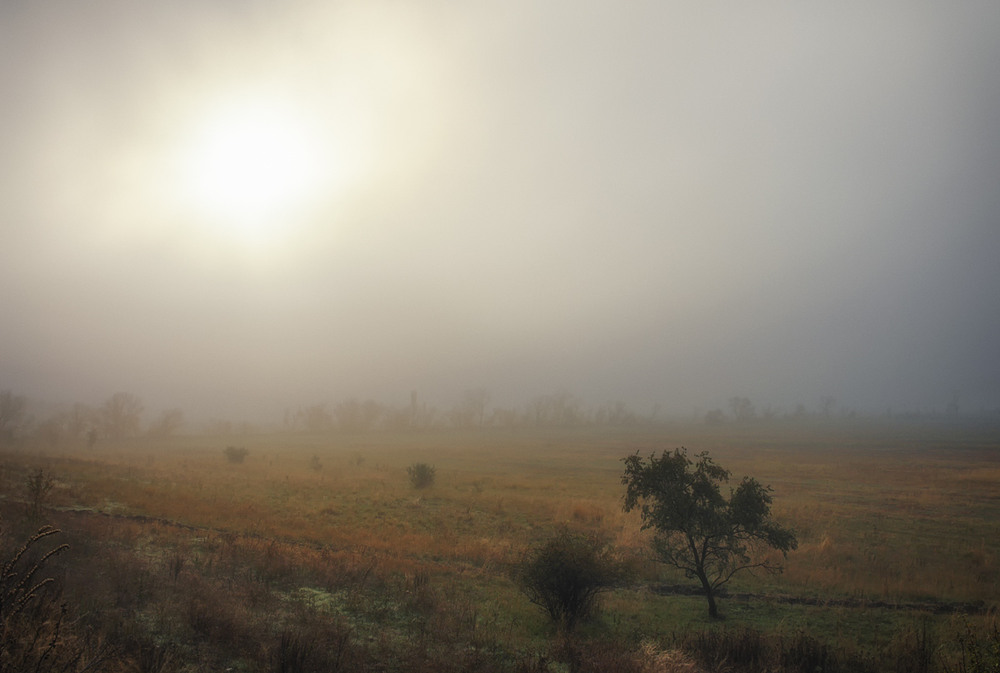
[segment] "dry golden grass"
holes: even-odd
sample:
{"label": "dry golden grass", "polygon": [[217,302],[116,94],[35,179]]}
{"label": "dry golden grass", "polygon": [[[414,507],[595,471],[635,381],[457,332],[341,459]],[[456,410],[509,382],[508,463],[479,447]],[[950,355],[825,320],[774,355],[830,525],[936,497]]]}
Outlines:
{"label": "dry golden grass", "polygon": [[[780,588],[786,592],[866,596],[892,599],[997,600],[1000,549],[992,526],[999,517],[1000,440],[987,434],[924,438],[913,427],[889,428],[876,424],[817,428],[777,425],[715,428],[700,426],[561,432],[501,431],[348,437],[252,436],[237,438],[183,438],[173,442],[99,447],[82,460],[76,451],[44,459],[59,481],[53,504],[108,513],[142,515],[195,526],[340,549],[366,549],[397,561],[466,567],[501,567],[556,524],[565,523],[604,534],[626,553],[643,555],[648,537],[639,530],[637,517],[621,513],[620,458],[636,450],[646,452],[684,445],[694,452],[707,450],[736,477],[748,473],[774,488],[775,514],[797,531],[801,547],[790,554]],[[425,492],[410,488],[405,467],[419,460],[437,466],[438,482]],[[250,452],[244,464],[228,464],[221,451],[228,444],[246,445]],[[311,467],[315,455],[323,468]]]}

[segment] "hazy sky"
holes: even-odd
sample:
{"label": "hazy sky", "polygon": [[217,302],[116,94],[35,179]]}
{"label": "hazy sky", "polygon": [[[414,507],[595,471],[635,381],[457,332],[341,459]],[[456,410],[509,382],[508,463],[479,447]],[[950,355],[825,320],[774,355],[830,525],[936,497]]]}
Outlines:
{"label": "hazy sky", "polygon": [[1000,2],[481,2],[243,2],[238,0],[42,2],[0,2],[0,388],[48,399],[98,401],[121,389],[140,395],[151,410],[178,404],[192,415],[280,413],[284,407],[363,396],[405,404],[411,390],[446,406],[468,388],[489,388],[495,402],[512,404],[562,388],[594,403],[618,400],[686,412],[720,406],[736,394],[786,410],[830,395],[846,406],[877,411],[943,408],[957,391],[965,411],[1000,403]]}

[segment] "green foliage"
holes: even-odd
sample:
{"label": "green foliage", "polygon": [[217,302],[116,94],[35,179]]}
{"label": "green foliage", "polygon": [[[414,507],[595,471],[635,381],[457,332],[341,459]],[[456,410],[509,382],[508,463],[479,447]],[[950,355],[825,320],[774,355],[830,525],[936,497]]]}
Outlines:
{"label": "green foliage", "polygon": [[797,546],[796,536],[771,518],[771,489],[746,476],[727,499],[721,492],[720,483],[728,481],[731,473],[715,463],[707,452],[702,452],[692,461],[683,447],[657,457],[654,452],[647,461],[637,453],[626,458],[622,482],[626,487],[624,510],[640,509],[644,529],[652,528],[657,532],[652,545],[660,561],[684,571],[686,577],[699,579],[708,601],[710,616],[717,617],[716,592],[740,571],[760,569],[768,572],[779,573],[783,568],[764,555],[766,548],[773,548],[785,554]]}
{"label": "green foliage", "polygon": [[245,447],[227,446],[223,453],[229,462],[234,464],[243,463],[249,452]]}
{"label": "green foliage", "polygon": [[609,547],[596,537],[573,532],[564,528],[539,548],[529,553],[521,564],[517,579],[521,589],[531,602],[545,610],[553,622],[570,632],[579,621],[587,618],[594,612],[599,594],[614,585],[621,575],[620,567],[611,556]]}
{"label": "green foliage", "polygon": [[421,489],[432,486],[436,477],[436,469],[431,465],[424,463],[417,463],[408,467],[407,470],[411,484],[414,488]]}

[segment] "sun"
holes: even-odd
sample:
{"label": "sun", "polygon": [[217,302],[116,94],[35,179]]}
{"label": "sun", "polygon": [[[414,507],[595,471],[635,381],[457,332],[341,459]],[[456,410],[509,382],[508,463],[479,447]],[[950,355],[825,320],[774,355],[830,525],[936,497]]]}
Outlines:
{"label": "sun", "polygon": [[198,124],[191,141],[183,153],[182,167],[185,201],[204,219],[232,234],[251,240],[272,238],[290,226],[320,199],[332,176],[330,153],[322,133],[300,111],[277,102],[242,101],[216,107]]}

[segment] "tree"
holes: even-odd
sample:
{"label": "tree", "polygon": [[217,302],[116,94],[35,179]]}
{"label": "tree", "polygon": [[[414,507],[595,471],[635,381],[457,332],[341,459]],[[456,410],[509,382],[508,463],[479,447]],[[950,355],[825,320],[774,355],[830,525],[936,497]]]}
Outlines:
{"label": "tree", "polygon": [[163,411],[156,421],[152,423],[148,429],[148,433],[151,437],[162,438],[167,438],[171,436],[183,425],[184,419],[182,410],[176,408],[172,408]]}
{"label": "tree", "polygon": [[351,432],[365,431],[374,427],[383,413],[382,407],[376,402],[370,399],[363,402],[355,398],[352,398],[344,401],[335,407],[333,413],[340,431]]}
{"label": "tree", "polygon": [[717,408],[707,412],[704,417],[705,424],[711,426],[719,426],[725,424],[725,416],[722,410]]}
{"label": "tree", "polygon": [[623,459],[626,467],[621,481],[626,487],[624,511],[640,508],[643,529],[655,529],[653,548],[660,561],[683,571],[688,578],[698,578],[707,599],[710,617],[719,617],[715,598],[719,590],[739,572],[759,569],[779,574],[784,568],[766,555],[767,548],[778,550],[784,556],[797,546],[795,535],[771,518],[771,489],[746,476],[727,499],[720,492],[720,483],[728,481],[731,473],[715,463],[707,452],[698,453],[696,462],[688,458],[686,449],[680,448],[657,457],[654,453],[646,460],[637,453]]}
{"label": "tree", "polygon": [[463,394],[462,399],[452,410],[450,414],[452,424],[456,427],[463,428],[477,426],[482,427],[485,423],[485,411],[490,400],[490,393],[486,388],[468,389]]}
{"label": "tree", "polygon": [[67,419],[66,428],[69,437],[76,441],[86,436],[98,426],[100,422],[99,414],[97,410],[87,405],[79,403],[75,403],[69,411]]}
{"label": "tree", "polygon": [[600,594],[613,586],[621,574],[618,564],[611,557],[609,547],[599,539],[564,528],[539,548],[529,553],[521,564],[517,579],[522,591],[532,603],[542,608],[557,625],[571,632],[577,623],[593,614]]}
{"label": "tree", "polygon": [[137,436],[139,432],[140,420],[143,409],[142,400],[132,393],[119,392],[112,395],[105,403],[102,409],[102,417],[106,434],[110,439],[120,439]]}
{"label": "tree", "polygon": [[755,413],[755,409],[749,398],[736,396],[729,399],[729,404],[736,422],[744,422],[753,420]]}
{"label": "tree", "polygon": [[10,391],[1,391],[0,396],[0,443],[14,439],[24,423],[26,416],[27,400],[26,396],[15,395]]}

